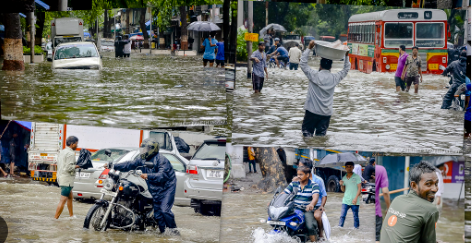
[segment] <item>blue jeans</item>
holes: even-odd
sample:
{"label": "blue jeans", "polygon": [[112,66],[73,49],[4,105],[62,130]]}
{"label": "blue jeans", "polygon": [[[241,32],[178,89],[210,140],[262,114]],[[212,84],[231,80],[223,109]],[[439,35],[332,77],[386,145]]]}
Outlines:
{"label": "blue jeans", "polygon": [[342,208],[341,215],[339,223],[339,226],[342,227],[344,226],[344,223],[347,212],[350,207],[352,211],[354,219],[354,226],[355,228],[359,228],[359,216],[358,218],[359,205],[352,205],[342,204]]}

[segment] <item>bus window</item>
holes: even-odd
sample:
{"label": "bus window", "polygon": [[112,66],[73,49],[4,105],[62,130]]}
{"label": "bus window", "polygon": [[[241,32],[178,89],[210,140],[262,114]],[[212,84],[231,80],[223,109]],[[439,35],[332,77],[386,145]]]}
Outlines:
{"label": "bus window", "polygon": [[386,23],[385,26],[385,38],[384,43],[385,47],[396,48],[397,48],[401,45],[405,45],[407,47],[412,47],[413,45],[413,24],[411,23]]}
{"label": "bus window", "polygon": [[444,23],[417,23],[416,26],[416,46],[421,47],[444,47],[445,42],[444,31]]}

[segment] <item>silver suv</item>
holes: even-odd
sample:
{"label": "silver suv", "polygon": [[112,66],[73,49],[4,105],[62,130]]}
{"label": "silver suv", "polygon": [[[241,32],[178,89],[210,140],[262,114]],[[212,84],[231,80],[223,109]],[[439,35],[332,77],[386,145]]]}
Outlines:
{"label": "silver suv", "polygon": [[225,162],[226,138],[217,138],[219,139],[205,140],[191,159],[187,169],[187,173],[189,177],[186,181],[184,187],[184,194],[186,197],[191,199],[191,207],[194,208],[195,212],[205,215],[220,216],[221,208],[223,182]]}

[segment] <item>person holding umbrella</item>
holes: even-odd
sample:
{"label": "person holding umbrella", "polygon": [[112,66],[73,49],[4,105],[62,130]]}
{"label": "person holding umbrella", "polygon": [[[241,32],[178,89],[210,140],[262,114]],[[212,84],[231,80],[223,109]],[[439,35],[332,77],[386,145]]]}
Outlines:
{"label": "person holding umbrella", "polygon": [[216,57],[215,52],[216,47],[217,49],[216,40],[212,39],[211,34],[208,34],[208,36],[204,41],[202,38],[202,43],[201,47],[202,49],[204,48],[205,49],[203,57],[203,67],[206,67],[207,63],[209,62],[210,67],[212,67]]}

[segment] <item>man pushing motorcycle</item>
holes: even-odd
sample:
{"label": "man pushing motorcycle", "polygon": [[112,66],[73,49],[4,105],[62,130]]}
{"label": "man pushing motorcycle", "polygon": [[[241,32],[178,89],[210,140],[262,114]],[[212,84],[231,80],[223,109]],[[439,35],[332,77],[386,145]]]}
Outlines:
{"label": "man pushing motorcycle", "polygon": [[[165,232],[166,228],[170,229],[172,233],[179,235],[173,214],[171,210],[173,207],[177,181],[174,170],[169,160],[159,153],[159,144],[154,138],[149,138],[142,141],[140,148],[140,155],[133,161],[122,162],[114,165],[114,169],[123,172],[133,170],[140,166],[143,173],[141,177],[146,180],[150,192],[153,198],[154,217],[159,227],[161,233]],[[152,169],[144,166],[145,162],[151,162],[155,165]],[[108,168],[107,163],[103,167]]]}

